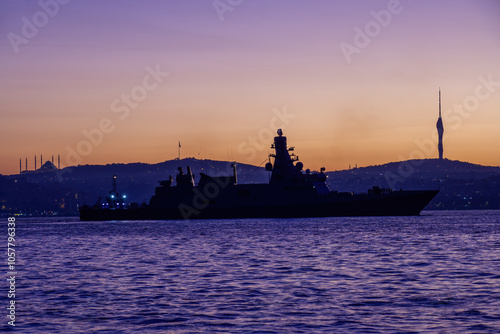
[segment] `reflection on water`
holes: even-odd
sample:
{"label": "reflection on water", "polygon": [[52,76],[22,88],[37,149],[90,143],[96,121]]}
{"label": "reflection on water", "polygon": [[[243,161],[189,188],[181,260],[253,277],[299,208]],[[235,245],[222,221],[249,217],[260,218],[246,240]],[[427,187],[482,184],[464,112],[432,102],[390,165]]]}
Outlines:
{"label": "reflection on water", "polygon": [[76,219],[21,219],[17,221],[18,265],[16,330],[25,333],[137,333],[199,333],[216,332],[239,333],[279,333],[408,332],[479,333],[500,332],[500,211],[495,211],[426,212],[417,217],[216,220],[204,221],[81,222]]}

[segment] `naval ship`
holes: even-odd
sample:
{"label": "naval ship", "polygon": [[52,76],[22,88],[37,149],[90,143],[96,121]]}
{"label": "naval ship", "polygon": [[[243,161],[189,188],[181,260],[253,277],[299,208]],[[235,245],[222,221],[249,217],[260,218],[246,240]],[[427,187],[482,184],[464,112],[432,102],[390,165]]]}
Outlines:
{"label": "naval ship", "polygon": [[236,163],[232,164],[232,175],[224,176],[210,176],[202,172],[196,185],[194,173],[188,165],[186,172],[180,166],[174,182],[172,177],[167,180],[161,181],[149,203],[141,205],[125,203],[125,198],[116,191],[116,175],[113,180],[113,190],[104,202],[80,207],[80,219],[84,221],[129,220],[229,219],[234,218],[284,218],[307,217],[356,216],[397,216],[418,215],[440,190],[394,190],[374,186],[365,193],[331,191],[326,184],[325,167],[318,172],[303,171],[303,164],[293,152],[294,148],[287,146],[287,139],[283,134],[282,129],[278,129],[277,134],[271,147],[274,151],[265,167],[271,174],[268,184],[237,184],[237,176]]}

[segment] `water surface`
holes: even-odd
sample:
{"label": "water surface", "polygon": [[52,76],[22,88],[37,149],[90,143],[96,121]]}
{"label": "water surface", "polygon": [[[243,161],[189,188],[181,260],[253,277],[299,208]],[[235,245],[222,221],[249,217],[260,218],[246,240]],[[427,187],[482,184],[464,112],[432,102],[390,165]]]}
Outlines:
{"label": "water surface", "polygon": [[[17,255],[18,273],[16,291],[17,319],[15,331],[26,333],[345,333],[500,333],[500,211],[428,211],[417,217],[274,219],[112,222],[81,222],[75,218],[18,218],[17,223]],[[1,328],[7,328],[5,317]]]}

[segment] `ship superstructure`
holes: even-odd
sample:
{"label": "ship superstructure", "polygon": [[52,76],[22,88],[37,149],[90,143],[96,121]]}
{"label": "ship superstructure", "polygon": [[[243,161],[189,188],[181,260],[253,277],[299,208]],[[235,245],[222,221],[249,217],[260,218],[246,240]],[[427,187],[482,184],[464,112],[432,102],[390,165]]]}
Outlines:
{"label": "ship superstructure", "polygon": [[80,210],[81,220],[140,220],[263,218],[309,217],[403,215],[418,215],[422,210],[438,192],[439,190],[395,191],[374,186],[365,193],[355,194],[348,192],[331,191],[326,184],[325,168],[321,168],[319,172],[304,171],[302,163],[293,152],[295,148],[287,146],[287,139],[280,128],[271,147],[275,151],[270,156],[275,162],[266,164],[266,169],[271,173],[270,182],[266,184],[237,184],[237,163],[232,163],[232,176],[210,176],[201,172],[197,185],[192,169],[188,166],[186,172],[180,166],[174,183],[173,177],[160,182],[148,205],[140,206],[133,204],[124,207],[104,208],[100,206],[83,206]]}

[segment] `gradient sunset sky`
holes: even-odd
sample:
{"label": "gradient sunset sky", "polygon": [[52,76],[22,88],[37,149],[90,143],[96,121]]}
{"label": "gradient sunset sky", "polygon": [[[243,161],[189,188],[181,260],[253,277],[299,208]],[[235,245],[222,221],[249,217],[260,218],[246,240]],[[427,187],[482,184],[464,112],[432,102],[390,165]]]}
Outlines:
{"label": "gradient sunset sky", "polygon": [[47,160],[60,153],[62,165],[142,162],[155,163],[176,158],[180,140],[182,157],[229,160],[258,165],[266,159],[277,127],[281,127],[306,168],[334,170],[410,159],[437,157],[438,87],[442,92],[445,158],[495,166],[500,165],[500,2],[495,0],[308,1],[272,0],[143,1],[53,0],[31,1],[6,0],[0,2],[0,143],[0,174],[19,173],[19,159],[28,157],[28,169],[34,169],[34,154]]}

